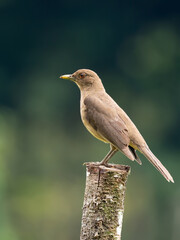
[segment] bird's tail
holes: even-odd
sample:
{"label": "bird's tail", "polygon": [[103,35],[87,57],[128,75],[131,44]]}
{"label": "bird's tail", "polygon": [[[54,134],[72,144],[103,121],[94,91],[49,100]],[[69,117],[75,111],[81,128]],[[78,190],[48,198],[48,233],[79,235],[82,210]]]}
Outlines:
{"label": "bird's tail", "polygon": [[174,184],[174,182],[173,178],[169,172],[163,165],[159,160],[151,151],[147,145],[146,147],[144,147],[140,149],[143,154],[154,166],[165,178],[168,182],[173,182]]}

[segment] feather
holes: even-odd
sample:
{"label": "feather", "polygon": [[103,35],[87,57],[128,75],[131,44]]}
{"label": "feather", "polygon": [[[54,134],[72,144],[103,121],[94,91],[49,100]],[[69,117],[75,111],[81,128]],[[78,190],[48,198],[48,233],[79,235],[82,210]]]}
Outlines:
{"label": "feather", "polygon": [[140,149],[143,154],[155,167],[166,179],[169,182],[173,182],[174,184],[174,182],[173,178],[169,172],[163,165],[159,160],[151,151],[147,145],[146,147],[144,147]]}

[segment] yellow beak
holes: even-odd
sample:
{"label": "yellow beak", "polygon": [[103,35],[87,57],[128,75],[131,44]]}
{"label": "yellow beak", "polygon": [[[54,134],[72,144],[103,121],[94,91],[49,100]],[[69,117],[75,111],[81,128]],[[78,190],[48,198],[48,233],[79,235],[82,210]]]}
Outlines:
{"label": "yellow beak", "polygon": [[75,78],[70,74],[65,74],[67,75],[63,75],[58,78],[70,80],[72,81],[75,81]]}

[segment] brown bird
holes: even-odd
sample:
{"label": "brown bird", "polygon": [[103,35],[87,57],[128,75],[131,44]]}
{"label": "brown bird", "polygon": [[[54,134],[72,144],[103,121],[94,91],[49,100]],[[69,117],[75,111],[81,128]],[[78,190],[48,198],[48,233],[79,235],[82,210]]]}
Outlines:
{"label": "brown bird", "polygon": [[110,150],[103,160],[99,164],[107,165],[109,160],[117,151],[121,151],[128,158],[133,161],[136,160],[140,164],[142,164],[136,152],[136,150],[140,151],[157,169],[166,179],[169,182],[174,182],[173,178],[168,171],[156,157],[151,151],[148,146],[144,139],[134,124],[125,112],[118,105],[106,92],[104,87],[99,77],[94,71],[86,69],[80,69],[74,73],[66,75],[60,76],[60,78],[65,79],[71,80],[77,84],[80,90],[81,94],[80,106],[81,118],[83,123],[88,130],[93,136],[102,141],[110,144]]}

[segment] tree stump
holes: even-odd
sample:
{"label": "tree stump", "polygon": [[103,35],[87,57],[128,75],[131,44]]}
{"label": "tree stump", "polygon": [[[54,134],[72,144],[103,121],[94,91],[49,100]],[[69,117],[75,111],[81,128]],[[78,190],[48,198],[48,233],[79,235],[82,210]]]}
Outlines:
{"label": "tree stump", "polygon": [[124,208],[124,204],[126,185],[127,179],[130,172],[130,168],[129,166],[110,164],[107,166],[100,165],[96,162],[97,163],[86,163],[86,185],[84,199],[82,220],[80,240],[121,240],[121,233],[123,217]]}

